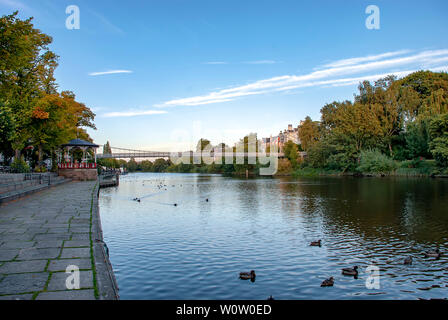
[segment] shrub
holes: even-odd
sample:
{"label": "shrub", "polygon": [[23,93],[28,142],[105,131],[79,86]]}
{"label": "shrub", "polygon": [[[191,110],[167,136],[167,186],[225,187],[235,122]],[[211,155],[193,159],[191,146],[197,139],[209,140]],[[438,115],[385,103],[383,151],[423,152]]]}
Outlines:
{"label": "shrub", "polygon": [[22,159],[24,158],[17,158],[19,159],[14,159],[14,160],[11,165],[11,171],[14,173],[28,173],[30,172],[30,168],[27,163]]}
{"label": "shrub", "polygon": [[34,170],[34,172],[41,173],[47,172],[47,170],[46,166],[36,166]]}
{"label": "shrub", "polygon": [[361,152],[360,161],[357,170],[364,173],[379,173],[384,174],[389,173],[394,170],[395,170],[396,166],[395,162],[390,158],[377,150],[370,150]]}
{"label": "shrub", "polygon": [[292,173],[293,169],[293,168],[290,161],[288,159],[284,158],[285,159],[279,159],[278,162],[278,167],[276,175],[288,175]]}

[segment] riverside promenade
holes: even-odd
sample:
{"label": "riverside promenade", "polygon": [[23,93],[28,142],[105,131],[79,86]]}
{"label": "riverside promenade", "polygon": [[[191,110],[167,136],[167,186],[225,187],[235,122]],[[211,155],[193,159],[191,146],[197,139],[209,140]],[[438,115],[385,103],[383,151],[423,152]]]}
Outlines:
{"label": "riverside promenade", "polygon": [[[42,191],[13,202],[0,206],[0,299],[19,300],[45,299],[56,300],[109,300],[118,299],[118,290],[108,256],[107,248],[103,242],[98,206],[98,180],[88,182],[72,182]],[[68,265],[79,269],[79,273],[66,273]],[[74,283],[79,283],[79,289],[72,289]],[[78,274],[79,282],[75,281]]]}

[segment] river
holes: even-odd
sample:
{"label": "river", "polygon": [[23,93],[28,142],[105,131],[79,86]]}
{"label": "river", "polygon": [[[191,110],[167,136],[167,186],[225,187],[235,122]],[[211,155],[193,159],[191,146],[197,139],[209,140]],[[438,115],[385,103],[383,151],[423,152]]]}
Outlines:
{"label": "river", "polygon": [[[104,238],[110,250],[110,257],[120,290],[120,299],[265,299],[271,295],[276,299],[411,299],[448,298],[448,180],[413,178],[317,178],[313,179],[271,178],[243,179],[215,175],[148,173],[134,173],[120,177],[120,186],[101,190],[99,202]],[[359,266],[358,278],[341,275],[341,268]],[[437,249],[446,254],[439,259],[423,257],[422,251]],[[238,279],[239,272],[256,270],[255,282]],[[321,282],[331,276],[335,279],[334,287],[320,287]],[[365,269],[369,266],[379,267],[379,278],[375,278]],[[310,241],[322,240],[322,247],[309,247]],[[404,265],[403,260],[409,256],[413,257],[413,265]],[[372,278],[376,286],[369,289],[365,282]]]}

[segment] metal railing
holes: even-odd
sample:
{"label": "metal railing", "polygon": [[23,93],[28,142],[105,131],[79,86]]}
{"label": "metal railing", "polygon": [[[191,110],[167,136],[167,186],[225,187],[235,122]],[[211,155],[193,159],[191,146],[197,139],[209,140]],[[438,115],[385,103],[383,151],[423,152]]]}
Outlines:
{"label": "metal railing", "polygon": [[27,181],[31,181],[36,180],[40,183],[38,184],[46,184],[51,185],[51,174],[49,173],[25,173],[24,176],[24,180]]}

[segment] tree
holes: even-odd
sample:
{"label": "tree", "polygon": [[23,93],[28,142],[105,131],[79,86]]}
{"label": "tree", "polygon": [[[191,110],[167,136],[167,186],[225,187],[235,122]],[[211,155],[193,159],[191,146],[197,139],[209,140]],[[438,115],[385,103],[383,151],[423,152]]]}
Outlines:
{"label": "tree", "polygon": [[112,151],[108,140],[107,142],[103,147],[103,154],[112,154]]}
{"label": "tree", "polygon": [[0,70],[0,100],[7,104],[12,111],[16,125],[13,146],[16,150],[16,156],[19,157],[20,149],[24,147],[25,142],[29,137],[28,126],[36,100],[38,100],[45,91],[49,93],[54,91],[54,79],[52,73],[57,64],[57,56],[48,49],[48,45],[52,42],[52,38],[33,27],[32,18],[25,20],[21,20],[17,18],[18,13],[17,11],[12,14],[4,16],[0,18]]}
{"label": "tree", "polygon": [[298,163],[298,145],[291,141],[288,141],[284,146],[284,153],[285,157],[289,160],[293,168],[296,168]]}
{"label": "tree", "polygon": [[148,172],[152,171],[153,163],[151,161],[147,160],[142,160],[144,161],[141,161],[140,165],[139,165],[142,171],[144,172]]}
{"label": "tree", "polygon": [[12,148],[11,144],[15,137],[15,121],[11,109],[6,106],[0,102],[0,151],[5,157],[12,156],[10,152]]}
{"label": "tree", "polygon": [[44,147],[50,154],[59,145],[79,136],[78,128],[81,126],[86,126],[96,129],[92,121],[95,115],[83,104],[76,101],[73,93],[68,91],[64,91],[60,94],[44,94],[42,98],[37,100],[32,112],[28,130],[31,141],[38,149],[38,161],[40,166],[43,156]]}
{"label": "tree", "polygon": [[429,130],[429,134],[431,139],[429,145],[430,152],[432,153],[438,164],[442,167],[448,167],[448,113],[443,114],[435,116],[433,120],[430,123]]}
{"label": "tree", "polygon": [[299,126],[298,133],[302,148],[304,151],[308,151],[311,146],[316,142],[319,140],[320,133],[319,132],[319,126],[318,122],[314,121],[308,116],[307,115],[304,122]]}
{"label": "tree", "polygon": [[206,147],[211,146],[210,141],[206,139],[201,138],[198,142],[197,144],[196,151],[199,152],[203,151]]}
{"label": "tree", "polygon": [[[74,93],[65,90],[58,94],[54,73],[58,65],[58,56],[48,48],[53,38],[34,28],[31,18],[22,21],[18,17],[18,12],[13,13],[0,18],[0,116],[0,132],[2,143],[2,153],[9,155],[14,149],[16,158],[20,158],[20,154],[23,149],[33,147],[37,150],[38,163],[41,162],[45,153],[54,159],[56,146],[76,137],[86,140],[91,141],[85,127],[96,129],[93,122],[95,115],[90,109],[83,104],[76,101]],[[8,135],[3,133],[8,127]]]}
{"label": "tree", "polygon": [[161,158],[155,160],[152,167],[154,172],[164,172],[166,168],[170,166],[170,164],[171,164],[169,160],[167,162],[165,159]]}

